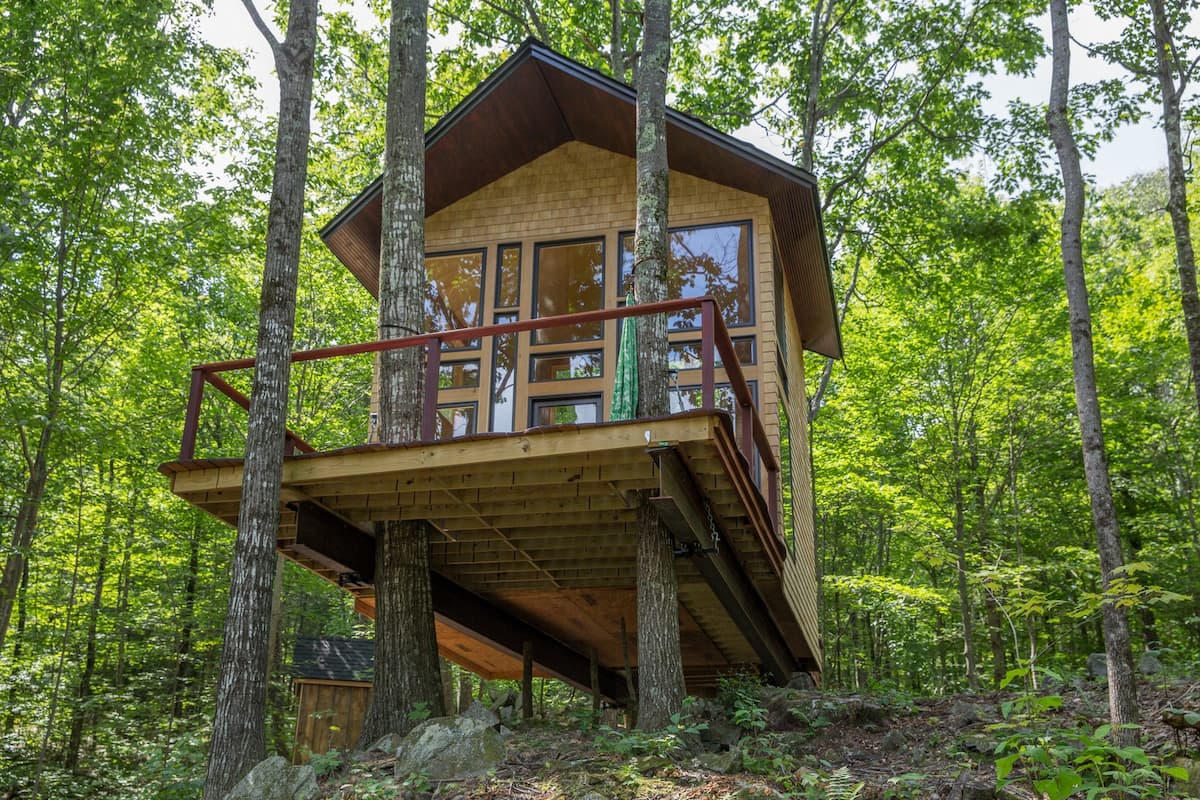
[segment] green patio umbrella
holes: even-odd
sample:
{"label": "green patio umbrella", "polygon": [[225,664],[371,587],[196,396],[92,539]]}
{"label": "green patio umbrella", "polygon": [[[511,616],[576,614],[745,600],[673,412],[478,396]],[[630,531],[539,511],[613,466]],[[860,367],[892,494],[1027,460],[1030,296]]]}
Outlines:
{"label": "green patio umbrella", "polygon": [[[638,361],[636,327],[635,317],[627,317],[620,320],[620,340],[610,413],[610,421],[628,420],[636,418],[638,397]],[[637,303],[631,286],[627,293],[626,305],[631,306]]]}

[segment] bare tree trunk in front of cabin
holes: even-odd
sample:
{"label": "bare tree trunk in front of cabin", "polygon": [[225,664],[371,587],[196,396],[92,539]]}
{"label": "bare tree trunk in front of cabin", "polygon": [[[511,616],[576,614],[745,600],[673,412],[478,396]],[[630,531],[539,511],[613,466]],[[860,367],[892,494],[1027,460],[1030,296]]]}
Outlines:
{"label": "bare tree trunk in front of cabin", "polygon": [[271,48],[279,81],[280,99],[273,182],[267,226],[267,247],[261,294],[255,368],[251,394],[242,493],[226,623],[204,800],[221,799],[266,754],[265,723],[270,608],[279,522],[279,499],[285,441],[287,404],[310,131],[310,113],[318,0],[291,0],[287,34],[282,42],[276,39],[249,0],[244,0],[249,13]]}
{"label": "bare tree trunk in front of cabin", "polygon": [[[390,35],[379,293],[379,338],[402,338],[424,330],[424,230],[425,214],[424,121],[426,98],[427,3],[423,0],[393,0]],[[428,524],[422,520],[389,520],[376,525],[376,596],[374,688],[358,745],[363,748],[387,733],[405,733],[415,725],[412,712],[422,707],[436,717],[444,713],[431,590]],[[419,438],[423,405],[424,370],[420,348],[403,348],[379,353],[380,438],[383,443],[411,442]]]}
{"label": "bare tree trunk in front of cabin", "polygon": [[[666,145],[666,86],[670,57],[670,0],[650,0],[645,4],[642,52],[636,77],[637,209],[635,239],[635,288],[638,304],[654,303],[666,299],[668,259],[668,165]],[[649,501],[648,493],[641,493],[638,503],[637,590],[638,624],[638,728],[645,731],[663,730],[682,709],[684,686],[680,647],[678,590],[672,536]],[[637,316],[638,358],[638,417],[655,417],[669,413],[667,361],[667,320],[664,314]]]}
{"label": "bare tree trunk in front of cabin", "polygon": [[1114,508],[1096,386],[1091,321],[1082,250],[1081,233],[1084,208],[1084,188],[1079,153],[1067,114],[1070,73],[1070,37],[1068,23],[1067,0],[1050,0],[1053,47],[1051,93],[1046,119],[1057,153],[1064,184],[1064,207],[1061,225],[1061,246],[1069,309],[1076,404],[1080,427],[1085,475],[1088,486],[1100,560],[1102,583],[1106,598],[1102,606],[1103,635],[1107,657],[1110,712],[1114,739],[1122,745],[1136,744],[1139,739],[1138,729],[1117,727],[1139,723],[1128,614],[1107,595],[1123,564],[1118,522]]}
{"label": "bare tree trunk in front of cabin", "polygon": [[1166,138],[1169,194],[1167,208],[1172,220],[1185,330],[1189,351],[1191,376],[1197,409],[1200,413],[1200,296],[1197,289],[1196,267],[1188,210],[1187,186],[1188,176],[1185,167],[1180,102],[1195,64],[1181,61],[1168,22],[1164,0],[1148,0],[1152,14],[1157,76],[1159,82],[1163,112],[1163,129]]}

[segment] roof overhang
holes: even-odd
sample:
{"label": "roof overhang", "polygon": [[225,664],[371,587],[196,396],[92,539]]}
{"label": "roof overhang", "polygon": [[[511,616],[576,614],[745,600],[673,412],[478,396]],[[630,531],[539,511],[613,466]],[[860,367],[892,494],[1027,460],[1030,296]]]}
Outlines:
{"label": "roof overhang", "polygon": [[[565,143],[575,140],[634,158],[636,94],[631,87],[576,62],[530,39],[426,134],[426,214],[431,215]],[[816,181],[810,173],[711,127],[690,115],[667,109],[667,149],[670,169],[768,198],[779,260],[794,301],[792,306],[806,350],[840,358],[842,351]],[[328,247],[373,294],[377,292],[381,225],[381,179],[376,179],[320,231]]]}

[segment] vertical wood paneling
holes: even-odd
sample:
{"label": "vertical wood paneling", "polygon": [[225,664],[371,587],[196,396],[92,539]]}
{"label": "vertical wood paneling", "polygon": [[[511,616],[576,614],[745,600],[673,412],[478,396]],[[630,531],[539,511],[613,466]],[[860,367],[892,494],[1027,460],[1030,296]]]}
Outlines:
{"label": "vertical wood paneling", "polygon": [[309,680],[297,680],[298,705],[293,763],[306,763],[310,753],[325,753],[331,749],[348,750],[354,747],[361,732],[363,721],[369,702],[371,688],[369,684],[358,684]]}

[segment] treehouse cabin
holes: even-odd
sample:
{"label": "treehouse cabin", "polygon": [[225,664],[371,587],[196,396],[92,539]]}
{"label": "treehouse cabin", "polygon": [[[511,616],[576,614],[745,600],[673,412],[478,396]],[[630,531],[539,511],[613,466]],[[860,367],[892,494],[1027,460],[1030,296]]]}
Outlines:
{"label": "treehouse cabin", "polygon": [[[780,684],[797,671],[820,672],[812,499],[803,352],[841,356],[826,251],[813,176],[681,113],[669,111],[671,299],[658,305],[625,305],[635,215],[634,92],[627,86],[529,41],[426,136],[427,250],[426,333],[409,338],[296,354],[297,362],[350,357],[393,347],[420,347],[427,361],[422,441],[401,444],[376,442],[372,433],[319,451],[291,432],[282,485],[280,552],[352,593],[362,614],[373,615],[373,523],[391,518],[426,519],[433,525],[433,584],[439,646],[445,657],[487,678],[520,677],[524,642],[533,645],[535,672],[588,688],[591,653],[598,657],[600,693],[617,704],[626,699],[625,644],[636,669],[635,491],[649,490],[676,538],[683,662],[690,693],[712,691],[718,674],[749,665]],[[245,360],[195,368],[180,460],[162,466],[179,496],[234,526],[239,506],[242,460],[195,450],[205,385],[246,406],[246,398],[220,375],[252,366]],[[650,311],[670,314],[671,415],[611,422],[621,320]],[[378,289],[381,198],[377,180],[323,229],[323,240],[368,291]]]}

